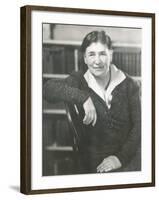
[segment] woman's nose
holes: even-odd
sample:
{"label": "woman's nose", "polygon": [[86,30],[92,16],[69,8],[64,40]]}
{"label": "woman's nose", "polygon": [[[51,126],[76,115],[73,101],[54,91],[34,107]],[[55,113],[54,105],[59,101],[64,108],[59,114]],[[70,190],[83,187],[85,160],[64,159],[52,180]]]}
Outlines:
{"label": "woman's nose", "polygon": [[97,55],[95,57],[95,63],[98,64],[100,63],[100,57],[101,56]]}

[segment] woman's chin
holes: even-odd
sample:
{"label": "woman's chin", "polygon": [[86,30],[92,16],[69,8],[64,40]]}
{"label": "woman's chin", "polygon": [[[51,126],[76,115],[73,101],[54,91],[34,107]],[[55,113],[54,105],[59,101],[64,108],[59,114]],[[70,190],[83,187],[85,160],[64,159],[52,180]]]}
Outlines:
{"label": "woman's chin", "polygon": [[96,77],[102,77],[106,74],[102,71],[96,71],[92,74]]}

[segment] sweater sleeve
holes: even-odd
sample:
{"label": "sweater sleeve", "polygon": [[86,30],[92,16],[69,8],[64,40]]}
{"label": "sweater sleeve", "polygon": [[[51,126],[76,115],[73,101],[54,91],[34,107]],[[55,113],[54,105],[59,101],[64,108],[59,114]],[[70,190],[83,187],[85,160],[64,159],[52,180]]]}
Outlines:
{"label": "sweater sleeve", "polygon": [[128,96],[130,111],[130,115],[132,123],[132,126],[127,139],[126,141],[119,152],[115,155],[118,157],[122,164],[122,166],[126,166],[131,160],[141,145],[141,111],[140,92],[140,87],[135,82],[131,82],[130,88],[128,88]]}
{"label": "sweater sleeve", "polygon": [[60,101],[64,101],[74,103],[81,103],[83,104],[89,96],[89,93],[80,89],[80,84],[79,77],[75,76],[73,74],[63,80],[55,80],[51,79],[45,83],[43,90],[43,95],[44,99],[51,103],[54,103]]}

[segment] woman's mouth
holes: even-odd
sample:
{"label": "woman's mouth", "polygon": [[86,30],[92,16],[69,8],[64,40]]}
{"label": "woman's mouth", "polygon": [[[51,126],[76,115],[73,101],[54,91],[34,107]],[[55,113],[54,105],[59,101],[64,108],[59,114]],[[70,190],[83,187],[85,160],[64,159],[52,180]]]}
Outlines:
{"label": "woman's mouth", "polygon": [[92,68],[97,71],[103,70],[103,67],[100,67],[96,68]]}

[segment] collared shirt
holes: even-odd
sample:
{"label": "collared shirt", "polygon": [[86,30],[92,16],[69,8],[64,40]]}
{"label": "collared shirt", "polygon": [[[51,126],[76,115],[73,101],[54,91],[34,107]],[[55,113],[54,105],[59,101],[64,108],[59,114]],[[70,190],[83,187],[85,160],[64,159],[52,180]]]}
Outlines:
{"label": "collared shirt", "polygon": [[126,78],[125,74],[114,65],[112,65],[110,66],[111,74],[111,79],[109,84],[106,90],[101,89],[101,88],[95,78],[88,69],[84,75],[84,77],[89,87],[90,88],[96,93],[104,100],[106,104],[109,109],[111,108],[111,102],[113,97],[112,96],[112,92],[116,87],[118,85]]}

